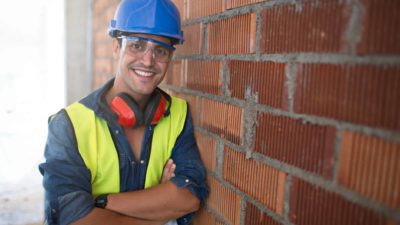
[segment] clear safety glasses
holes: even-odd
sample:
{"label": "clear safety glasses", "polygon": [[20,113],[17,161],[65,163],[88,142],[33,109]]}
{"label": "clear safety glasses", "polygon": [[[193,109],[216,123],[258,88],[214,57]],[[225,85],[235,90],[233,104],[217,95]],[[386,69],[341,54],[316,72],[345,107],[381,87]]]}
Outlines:
{"label": "clear safety glasses", "polygon": [[[139,58],[141,58],[150,50],[152,51],[153,57],[155,61],[164,63],[169,62],[175,49],[172,45],[159,41],[148,38],[143,37],[131,36],[121,36],[122,40],[122,45],[126,52],[132,56]],[[148,43],[151,42],[156,45],[152,45]]]}

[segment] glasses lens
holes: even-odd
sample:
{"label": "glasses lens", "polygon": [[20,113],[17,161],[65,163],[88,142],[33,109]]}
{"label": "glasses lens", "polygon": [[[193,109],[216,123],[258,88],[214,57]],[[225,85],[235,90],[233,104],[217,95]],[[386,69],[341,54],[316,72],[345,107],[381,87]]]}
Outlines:
{"label": "glasses lens", "polygon": [[141,40],[127,40],[126,47],[128,51],[135,54],[139,53],[143,53],[146,52],[147,48],[147,41]]}
{"label": "glasses lens", "polygon": [[155,42],[150,40],[152,39],[134,37],[130,37],[125,39],[124,39],[126,51],[131,55],[135,57],[141,58],[142,57],[150,50],[151,50],[155,61],[160,62],[168,62],[170,59],[173,51],[173,47],[168,48],[160,44],[156,44],[152,46],[149,42]]}
{"label": "glasses lens", "polygon": [[153,52],[155,60],[159,62],[168,62],[170,58],[171,53],[172,55],[172,50],[170,50],[162,46],[156,46],[155,48],[154,46]]}

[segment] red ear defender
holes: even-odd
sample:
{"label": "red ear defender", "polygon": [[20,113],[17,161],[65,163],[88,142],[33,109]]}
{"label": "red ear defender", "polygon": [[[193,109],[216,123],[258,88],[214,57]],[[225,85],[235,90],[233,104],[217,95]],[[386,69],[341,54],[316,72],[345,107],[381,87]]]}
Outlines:
{"label": "red ear defender", "polygon": [[126,128],[135,128],[143,125],[147,126],[156,124],[165,116],[169,115],[169,110],[171,103],[171,97],[160,89],[156,89],[151,96],[147,105],[144,111],[142,111],[134,99],[130,97],[127,93],[120,93],[110,101],[110,106],[111,109],[117,116],[118,123],[122,126]]}
{"label": "red ear defender", "polygon": [[159,121],[164,115],[167,102],[167,101],[164,96],[161,96],[160,101],[155,112],[151,122],[152,126],[153,125],[157,124]]}
{"label": "red ear defender", "polygon": [[110,106],[113,111],[117,114],[118,118],[118,122],[121,126],[128,127],[132,127],[136,124],[136,120],[135,115],[133,111],[130,106],[126,103],[124,99],[119,96],[116,96],[111,102]]}

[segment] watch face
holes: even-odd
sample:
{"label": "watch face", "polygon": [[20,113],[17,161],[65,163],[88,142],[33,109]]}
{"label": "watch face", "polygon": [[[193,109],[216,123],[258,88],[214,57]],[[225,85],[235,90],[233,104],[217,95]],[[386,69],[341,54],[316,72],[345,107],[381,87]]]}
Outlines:
{"label": "watch face", "polygon": [[98,196],[95,200],[95,206],[101,208],[105,208],[107,204],[107,195],[102,195]]}

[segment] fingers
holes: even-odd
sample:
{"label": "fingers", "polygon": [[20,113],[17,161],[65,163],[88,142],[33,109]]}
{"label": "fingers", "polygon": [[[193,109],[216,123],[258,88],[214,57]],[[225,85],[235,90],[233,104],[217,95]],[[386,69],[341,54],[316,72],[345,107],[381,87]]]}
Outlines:
{"label": "fingers", "polygon": [[166,164],[163,171],[163,175],[161,181],[162,182],[168,181],[169,180],[176,175],[175,174],[174,172],[176,167],[176,166],[173,161],[172,159],[169,159]]}

